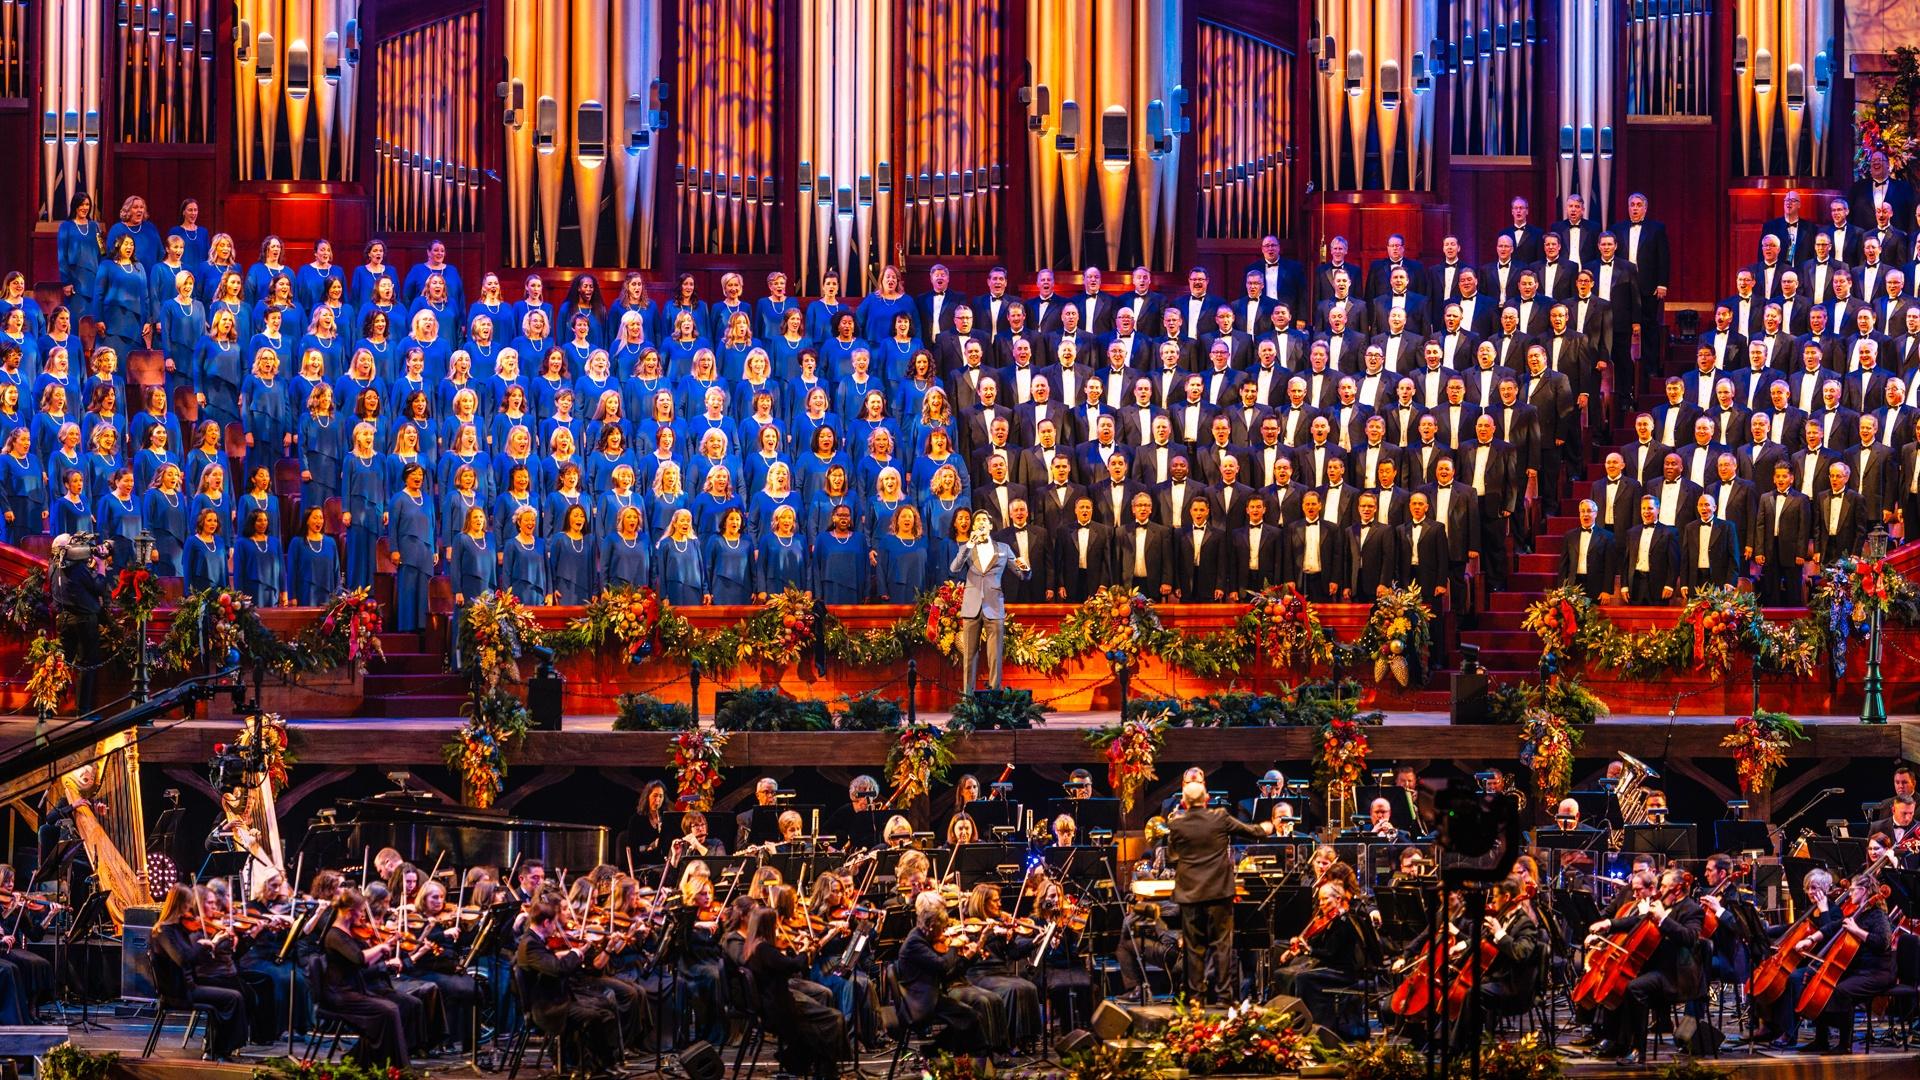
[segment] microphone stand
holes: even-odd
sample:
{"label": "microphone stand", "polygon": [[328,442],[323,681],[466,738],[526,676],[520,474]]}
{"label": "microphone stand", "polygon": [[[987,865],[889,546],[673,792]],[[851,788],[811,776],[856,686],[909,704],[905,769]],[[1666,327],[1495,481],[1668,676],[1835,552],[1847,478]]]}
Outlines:
{"label": "microphone stand", "polygon": [[1788,831],[1793,824],[1828,797],[1844,790],[1840,788],[1826,788],[1817,793],[1809,802],[1780,825],[1781,839],[1781,849],[1779,854],[1782,859],[1786,856],[1786,839]]}

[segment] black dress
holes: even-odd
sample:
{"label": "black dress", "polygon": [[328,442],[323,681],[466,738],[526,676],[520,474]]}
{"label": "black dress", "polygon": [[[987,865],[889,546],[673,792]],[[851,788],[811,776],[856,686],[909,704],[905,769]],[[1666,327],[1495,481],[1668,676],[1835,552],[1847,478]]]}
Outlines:
{"label": "black dress", "polygon": [[407,1038],[410,1011],[417,1014],[410,1019],[417,1026],[420,1006],[416,999],[400,994],[382,994],[370,991],[367,980],[368,963],[358,942],[344,930],[332,926],[320,939],[323,967],[317,996],[320,1006],[344,1019],[360,1036],[351,1056],[356,1063],[368,1066],[390,1064],[409,1068],[410,1060]]}
{"label": "black dress", "polygon": [[746,958],[746,966],[755,980],[759,1007],[766,1024],[780,1039],[779,1061],[784,1071],[826,1078],[835,1077],[839,1050],[845,1039],[845,1019],[834,1006],[821,1002],[810,994],[794,988],[792,982],[805,975],[809,967],[803,957],[782,952],[770,942],[761,941]]}
{"label": "black dress", "polygon": [[407,973],[414,978],[433,985],[437,990],[444,1009],[448,1034],[462,1046],[466,1046],[472,1034],[472,1008],[481,998],[477,981],[461,969],[468,942],[465,938],[450,934],[450,926],[435,925],[428,928],[422,938],[423,946],[432,946],[408,964]]}
{"label": "black dress", "polygon": [[245,999],[241,991],[227,987],[198,984],[193,974],[208,957],[211,951],[179,923],[157,926],[153,939],[156,981],[164,1002],[189,1002],[209,1008],[213,1014],[206,1041],[206,1054],[212,1057],[228,1057],[248,1041],[248,1018]]}
{"label": "black dress", "polygon": [[202,948],[202,954],[191,974],[195,984],[239,991],[243,998],[250,1040],[258,1045],[276,1041],[281,1029],[275,1009],[274,984],[265,975],[243,970],[236,965],[236,944],[230,939],[220,941],[213,949]]}
{"label": "black dress", "polygon": [[587,1065],[590,1072],[607,1072],[620,1062],[621,1029],[616,1009],[610,1000],[581,986],[582,957],[574,952],[561,957],[536,933],[524,933],[515,956],[516,977],[521,980],[526,1007],[541,1031],[563,1036],[576,1046],[576,1059]]}
{"label": "black dress", "polygon": [[655,826],[645,814],[635,814],[630,819],[626,833],[626,844],[634,865],[652,865],[665,861],[667,841],[662,832],[666,823],[664,818],[659,826]]}

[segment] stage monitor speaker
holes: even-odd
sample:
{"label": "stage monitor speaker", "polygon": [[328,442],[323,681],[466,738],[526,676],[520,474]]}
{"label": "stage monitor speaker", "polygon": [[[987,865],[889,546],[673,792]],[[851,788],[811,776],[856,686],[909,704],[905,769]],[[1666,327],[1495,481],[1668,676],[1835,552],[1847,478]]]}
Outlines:
{"label": "stage monitor speaker", "polygon": [[1091,1052],[1100,1042],[1093,1033],[1086,1029],[1076,1028],[1062,1036],[1055,1044],[1055,1051],[1063,1058],[1071,1054]]}
{"label": "stage monitor speaker", "polygon": [[1348,1041],[1332,1030],[1322,1025],[1311,1025],[1310,1036],[1322,1046],[1330,1049],[1342,1046]]}
{"label": "stage monitor speaker", "polygon": [[157,1001],[155,978],[151,957],[152,937],[161,909],[158,905],[133,905],[125,908],[121,961],[121,997],[135,1001]]}
{"label": "stage monitor speaker", "polygon": [[1111,1040],[1121,1038],[1132,1028],[1133,1020],[1129,1013],[1111,1001],[1103,1000],[1097,1008],[1090,1020],[1090,1027],[1093,1033],[1102,1040]]}
{"label": "stage monitor speaker", "polygon": [[533,729],[543,731],[562,731],[563,704],[565,679],[555,672],[544,670],[527,681],[527,703]]}
{"label": "stage monitor speaker", "polygon": [[1273,1010],[1279,1014],[1279,1020],[1289,1030],[1304,1030],[1314,1026],[1312,1013],[1301,998],[1284,994],[1277,994],[1266,1002],[1266,1008]]}
{"label": "stage monitor speaker", "polygon": [[678,1055],[679,1064],[689,1080],[718,1080],[725,1075],[725,1064],[720,1050],[707,1041],[698,1041],[691,1044]]}
{"label": "stage monitor speaker", "polygon": [[1455,725],[1487,724],[1491,722],[1489,705],[1488,678],[1484,672],[1457,672],[1451,678],[1450,722]]}
{"label": "stage monitor speaker", "polygon": [[1719,1028],[1709,1021],[1682,1015],[1674,1021],[1674,1038],[1681,1051],[1690,1057],[1697,1058],[1716,1056],[1726,1036]]}

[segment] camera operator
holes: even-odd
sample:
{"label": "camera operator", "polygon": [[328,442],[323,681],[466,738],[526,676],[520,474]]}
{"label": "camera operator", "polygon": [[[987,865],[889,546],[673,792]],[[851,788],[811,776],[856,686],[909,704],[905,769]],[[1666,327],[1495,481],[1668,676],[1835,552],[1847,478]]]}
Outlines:
{"label": "camera operator", "polygon": [[63,619],[63,648],[76,673],[76,693],[77,715],[84,716],[94,708],[101,633],[100,617],[110,590],[98,564],[103,564],[108,551],[97,536],[89,534],[63,535],[55,539],[51,549],[52,598]]}

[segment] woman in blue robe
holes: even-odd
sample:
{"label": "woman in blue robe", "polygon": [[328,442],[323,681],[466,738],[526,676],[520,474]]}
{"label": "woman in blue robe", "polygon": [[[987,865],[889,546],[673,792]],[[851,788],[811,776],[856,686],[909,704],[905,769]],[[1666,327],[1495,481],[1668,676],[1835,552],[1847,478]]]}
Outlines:
{"label": "woman in blue robe", "polygon": [[112,543],[112,566],[117,570],[131,565],[134,553],[134,540],[145,530],[142,499],[135,495],[135,477],[131,468],[121,467],[113,472],[106,492],[96,501],[95,520],[101,536]]}
{"label": "woman in blue robe", "polygon": [[[863,524],[863,532],[871,539],[886,531],[886,523],[890,522],[902,506],[913,505],[913,501],[903,488],[898,470],[889,468],[880,473],[874,485],[872,497],[861,501],[866,512]],[[924,511],[921,516],[925,532],[931,536],[931,526]]]}
{"label": "woman in blue robe", "polygon": [[69,422],[61,426],[57,435],[58,445],[45,459],[45,471],[49,492],[49,498],[56,499],[65,487],[65,479],[68,473],[79,473],[84,480],[86,467],[83,453],[80,449],[80,429],[77,424]]}
{"label": "woman in blue robe", "polygon": [[462,468],[471,469],[475,475],[475,486],[483,504],[490,503],[495,490],[492,458],[479,450],[478,436],[474,428],[467,426],[457,429],[453,436],[450,449],[441,455],[436,465],[439,476],[438,490],[445,492],[456,488],[455,478]]}
{"label": "woman in blue robe", "polygon": [[393,627],[396,631],[415,632],[425,628],[429,607],[429,590],[437,557],[434,517],[425,489],[425,469],[417,463],[404,467],[401,477],[401,491],[393,497],[388,510],[387,536],[390,555],[395,568],[395,615]]}
{"label": "woman in blue robe", "polygon": [[702,543],[705,562],[708,602],[718,605],[743,605],[751,602],[754,543],[745,535],[743,514],[736,506],[725,511],[720,518],[717,530],[706,535]]}
{"label": "woman in blue robe", "polygon": [[387,529],[387,507],[390,501],[386,479],[386,466],[377,450],[377,433],[373,425],[362,422],[353,429],[351,451],[342,459],[341,508],[346,527],[346,588],[353,589],[372,586],[376,567],[376,541]]}
{"label": "woman in blue robe", "polygon": [[[920,316],[913,297],[905,293],[902,275],[898,268],[890,264],[881,269],[879,288],[863,297],[858,310],[862,336],[877,337],[888,333],[894,324],[895,315],[904,313],[912,320],[914,332],[925,340],[930,340],[937,336],[940,327],[924,327],[920,325]],[[958,293],[952,295],[952,300],[958,302]]]}
{"label": "woman in blue robe", "polygon": [[293,271],[282,262],[284,250],[281,239],[276,235],[269,235],[262,242],[258,260],[248,268],[246,275],[246,297],[249,303],[257,303],[270,296],[274,281],[284,278],[291,280]]}
{"label": "woman in blue robe", "polygon": [[691,507],[694,514],[696,534],[706,537],[718,532],[721,517],[730,509],[738,509],[745,515],[746,505],[734,487],[731,467],[726,465],[718,465],[709,470],[701,490],[694,498]]}
{"label": "woman in blue robe", "polygon": [[211,510],[219,517],[221,539],[230,542],[234,535],[236,502],[226,482],[224,465],[212,464],[203,470],[195,487],[190,510],[190,520],[198,523],[202,511]]}
{"label": "woman in blue robe", "polygon": [[447,483],[442,487],[436,510],[436,531],[442,548],[441,555],[442,561],[450,564],[452,555],[451,542],[458,524],[465,521],[468,512],[476,507],[486,511],[492,502],[480,488],[478,480],[479,472],[473,466],[462,466],[452,471]]}
{"label": "woman in blue robe", "polygon": [[494,589],[498,578],[498,563],[497,550],[489,534],[486,514],[476,508],[468,513],[461,530],[453,539],[450,575],[456,606],[463,608],[481,595]]}
{"label": "woman in blue robe", "polygon": [[810,538],[826,530],[829,526],[834,508],[846,505],[853,513],[855,530],[871,537],[865,500],[852,488],[848,471],[844,466],[835,465],[826,472],[821,491],[805,500],[806,512],[800,522],[806,536]]}
{"label": "woman in blue robe", "polygon": [[182,242],[188,265],[198,266],[207,261],[211,248],[211,235],[208,229],[199,225],[200,205],[196,199],[188,198],[182,201],[180,212],[181,223],[168,230],[165,238],[179,237]]}
{"label": "woman in blue robe", "polygon": [[16,428],[5,436],[4,450],[0,452],[0,497],[4,498],[7,541],[16,544],[24,537],[45,532],[49,515],[49,493],[42,462],[31,450],[31,435],[26,428]]}
{"label": "woman in blue robe", "polygon": [[558,477],[553,489],[541,501],[541,532],[544,537],[550,536],[561,529],[570,511],[575,507],[586,509],[591,506],[591,495],[581,488],[581,471],[578,465],[571,462],[559,468]]}
{"label": "woman in blue robe", "polygon": [[638,485],[636,473],[632,465],[622,465],[614,468],[609,475],[608,489],[596,495],[590,532],[600,539],[612,535],[621,512],[630,507],[640,508],[644,516],[644,495]]}
{"label": "woman in blue robe", "polygon": [[661,465],[656,474],[649,494],[645,500],[647,522],[650,535],[657,540],[665,535],[674,515],[680,510],[690,508],[690,498],[681,485],[681,471],[677,464],[669,462]]}
{"label": "woman in blue robe", "polygon": [[705,603],[708,593],[707,578],[700,540],[694,535],[692,515],[690,509],[682,508],[673,512],[666,532],[656,544],[654,555],[656,590],[668,603],[677,606],[697,606]]}
{"label": "woman in blue robe", "polygon": [[670,337],[682,314],[690,318],[697,333],[702,332],[710,323],[707,304],[698,297],[698,280],[692,273],[682,272],[677,276],[671,297],[659,308],[659,322],[656,328],[656,338],[662,339]]}
{"label": "woman in blue robe", "polygon": [[63,478],[61,486],[62,495],[53,502],[50,512],[49,531],[52,535],[87,533],[94,532],[94,511],[86,496],[85,473],[80,471],[71,471]]}
{"label": "woman in blue robe", "polygon": [[338,329],[333,311],[323,306],[315,311],[309,322],[303,327],[282,323],[282,333],[290,336],[298,331],[297,353],[303,355],[310,351],[319,352],[325,359],[325,369],[330,373],[345,370],[349,357],[364,351],[373,360],[372,369],[374,375],[383,379],[398,372],[391,360],[391,345],[380,341],[353,344]]}
{"label": "woman in blue robe", "polygon": [[[773,377],[784,384],[800,375],[802,354],[812,354],[815,341],[807,335],[803,317],[797,312],[789,312],[784,318],[777,332],[766,340],[765,345]],[[791,406],[793,402],[789,401],[783,405]]]}
{"label": "woman in blue robe", "polygon": [[[169,241],[165,255],[156,263],[141,263],[147,270],[149,298],[148,306],[157,324],[161,319],[161,307],[183,294],[188,303],[197,303],[195,277],[198,267],[184,259],[184,244],[180,241]],[[183,283],[179,280],[182,274],[189,275],[189,280]]]}
{"label": "woman in blue robe", "polygon": [[165,428],[168,434],[167,448],[177,448],[183,444],[182,432],[178,420],[173,413],[165,389],[159,386],[152,386],[145,389],[142,403],[144,407],[130,417],[127,431],[129,452],[136,452],[150,445],[148,433],[152,427],[159,426]]}
{"label": "woman in blue robe", "polygon": [[904,506],[895,513],[892,520],[881,534],[876,545],[879,562],[876,601],[895,603],[912,603],[928,586],[931,579],[929,564],[930,545],[922,533],[918,511],[911,506]]}
{"label": "woman in blue robe", "polygon": [[623,279],[619,294],[609,305],[605,319],[610,339],[617,340],[624,336],[624,327],[630,314],[640,319],[643,334],[646,340],[654,340],[657,331],[658,307],[649,296],[644,275],[638,272],[628,272]]}
{"label": "woman in blue robe", "polygon": [[340,562],[334,539],[325,532],[325,512],[315,505],[304,511],[303,530],[288,549],[288,578],[294,604],[300,606],[321,606],[330,602],[340,591]]}
{"label": "woman in blue robe", "polygon": [[251,531],[245,526],[256,512],[266,513],[273,535],[277,538],[281,535],[282,525],[279,500],[273,489],[273,479],[271,470],[264,466],[247,469],[245,491],[236,497],[236,515],[242,526],[241,535],[248,535]]}
{"label": "woman in blue robe", "polygon": [[806,306],[805,328],[807,338],[816,345],[833,335],[835,325],[840,313],[853,311],[842,298],[841,280],[837,271],[828,271],[823,276],[820,284],[821,296]]}
{"label": "woman in blue robe", "polygon": [[772,516],[780,507],[792,507],[798,515],[804,505],[801,495],[793,489],[791,482],[791,472],[784,463],[777,463],[769,468],[764,487],[752,496],[749,519],[752,533],[756,538],[770,530]]}
{"label": "woman in blue robe", "polygon": [[328,239],[321,238],[315,241],[312,262],[298,270],[294,280],[295,296],[302,308],[311,309],[323,302],[326,297],[328,284],[333,281],[346,282],[346,275],[342,268],[333,262],[333,247]]}
{"label": "woman in blue robe", "polygon": [[864,537],[853,529],[851,509],[843,507],[835,510],[828,530],[813,540],[811,564],[816,597],[828,604],[858,604],[866,599],[868,582],[875,561]]}
{"label": "woman in blue robe", "polygon": [[652,540],[646,534],[643,524],[643,512],[639,506],[629,506],[622,509],[614,523],[613,530],[602,545],[600,562],[603,588],[611,589],[617,586],[652,586],[651,564]]}
{"label": "woman in blue robe", "polygon": [[124,235],[110,251],[111,259],[100,264],[93,287],[93,295],[105,342],[123,359],[145,344],[145,328],[149,323],[148,284],[145,270],[135,261],[133,239]]}
{"label": "woman in blue robe", "polygon": [[964,567],[958,573],[952,569],[953,558],[970,542],[972,510],[962,507],[947,522],[946,532],[940,533],[928,532],[930,547],[929,587],[935,587],[945,581],[964,582]]}
{"label": "woman in blue robe", "polygon": [[392,267],[386,263],[387,248],[384,240],[372,239],[363,248],[364,263],[353,270],[349,292],[350,301],[356,309],[365,306],[374,296],[376,283],[383,279],[391,282],[397,296],[400,283]]}
{"label": "woman in blue robe", "polygon": [[142,500],[142,519],[154,540],[156,560],[152,568],[157,577],[184,577],[183,553],[190,531],[189,519],[190,500],[181,489],[182,472],[177,465],[167,464],[160,467]]}
{"label": "woman in blue robe", "polygon": [[586,372],[589,359],[597,352],[601,352],[601,346],[596,334],[596,321],[591,313],[580,311],[568,315],[563,313],[561,325],[567,336],[559,346],[571,370]]}
{"label": "woman in blue robe", "polygon": [[241,387],[239,403],[242,423],[246,433],[247,450],[245,458],[249,473],[256,468],[270,468],[282,457],[289,456],[293,448],[294,414],[288,383],[280,376],[278,357],[268,350],[253,357],[251,372]]}
{"label": "woman in blue robe", "polygon": [[195,532],[185,547],[185,565],[186,591],[190,594],[210,589],[226,587],[229,583],[228,560],[228,544],[223,536],[218,512],[209,508],[201,511],[195,518]]}
{"label": "woman in blue robe", "polygon": [[196,278],[199,284],[198,298],[211,307],[216,298],[224,294],[227,277],[231,276],[237,284],[232,295],[244,303],[244,287],[245,267],[239,262],[232,237],[225,233],[213,233],[206,255],[194,263]]}
{"label": "woman in blue robe", "polygon": [[[295,340],[285,332],[281,315],[278,311],[269,311],[256,325],[256,331],[247,342],[246,351],[247,355],[257,355],[261,349],[271,350],[279,358],[284,368],[294,369],[294,357],[298,355],[304,357],[305,353],[297,353]],[[325,350],[314,350],[322,359],[321,369],[329,380],[335,377],[334,373],[343,367],[342,358],[337,355],[329,356]]]}
{"label": "woman in blue robe", "polygon": [[306,415],[301,418],[298,431],[298,455],[302,462],[302,507],[318,507],[339,494],[346,425],[335,413],[332,389],[324,384],[315,387],[308,399]]}
{"label": "woman in blue robe", "polygon": [[129,238],[135,243],[135,258],[145,266],[158,262],[163,252],[163,237],[148,216],[148,210],[144,197],[130,196],[123,201],[118,220],[108,233],[107,246],[110,251],[120,238]]}
{"label": "woman in blue robe", "polygon": [[[397,373],[400,369],[395,362],[397,354],[389,315],[375,309],[365,314],[358,333],[349,344],[339,334],[328,344],[333,348],[320,350],[330,359],[329,375],[344,371],[346,350],[365,351],[374,358],[376,371],[384,377]],[[315,344],[320,344],[320,335],[316,334],[311,337]],[[421,354],[424,372],[424,350]]]}
{"label": "woman in blue robe", "polygon": [[584,605],[598,592],[597,553],[594,539],[588,535],[588,513],[585,506],[569,506],[564,513],[562,528],[547,539],[548,576],[555,603],[563,605]]}
{"label": "woman in blue robe", "polygon": [[[182,464],[185,488],[196,495],[202,490],[202,476],[210,468],[220,468],[223,478],[227,461],[224,446],[224,432],[217,421],[202,420],[193,427],[189,434],[194,441],[186,453]],[[232,495],[232,484],[223,482],[221,490],[224,494]]]}
{"label": "woman in blue robe", "polygon": [[179,465],[181,459],[176,450],[168,429],[156,425],[147,430],[146,444],[134,455],[133,464],[138,489],[143,492],[151,485],[159,470],[166,465]]}
{"label": "woman in blue robe", "polygon": [[[176,289],[153,301],[154,320],[159,330],[157,345],[166,358],[169,386],[195,385],[204,400],[208,390],[201,374],[205,369],[203,353],[209,329],[217,331],[221,328],[211,324],[205,306],[193,297],[191,276],[179,280]],[[228,348],[237,348],[235,331],[229,321],[222,343]]]}
{"label": "woman in blue robe", "polygon": [[545,545],[538,535],[538,513],[531,507],[525,507],[516,515],[512,532],[501,549],[503,553],[502,586],[524,605],[535,606],[548,604],[551,590]]}
{"label": "woman in blue robe", "polygon": [[603,430],[597,446],[586,462],[586,490],[597,495],[612,487],[612,475],[622,464],[632,468],[633,459],[628,447],[628,440],[620,428],[610,427]]}
{"label": "woman in blue robe", "polygon": [[851,479],[853,472],[851,461],[840,448],[838,433],[834,427],[822,426],[812,430],[805,442],[807,452],[797,454],[794,463],[794,485],[804,498],[810,499],[823,489],[825,474],[835,466],[845,469]]}
{"label": "woman in blue robe", "polygon": [[96,302],[95,291],[103,247],[104,234],[100,224],[92,218],[93,203],[90,195],[77,191],[70,200],[69,217],[58,226],[56,241],[58,272],[66,303],[76,321],[95,317]]}
{"label": "woman in blue robe", "polygon": [[745,475],[740,479],[743,490],[756,491],[764,489],[767,473],[776,462],[788,466],[790,478],[792,474],[792,465],[787,456],[781,432],[775,425],[759,428],[749,445],[753,447],[744,457],[741,463]]}
{"label": "woman in blue robe", "polygon": [[247,515],[243,525],[242,534],[233,547],[235,584],[242,592],[252,597],[256,606],[262,608],[281,606],[289,602],[286,580],[286,566],[281,544],[275,531],[278,522],[263,510],[256,510]]}
{"label": "woman in blue robe", "polygon": [[[918,368],[914,358],[926,352],[923,342],[913,333],[912,318],[904,312],[897,312],[891,321],[892,333],[888,337],[873,342],[875,368],[888,386],[898,387],[913,378]],[[931,376],[930,363],[926,375]]]}
{"label": "woman in blue robe", "polygon": [[535,512],[537,524],[540,507],[538,498],[533,490],[530,470],[523,466],[514,466],[506,478],[505,489],[494,501],[491,508],[491,518],[495,525],[495,538],[497,547],[504,549],[505,540],[511,536],[521,510],[530,509]]}
{"label": "woman in blue robe", "polygon": [[782,508],[773,515],[770,533],[761,536],[756,546],[753,583],[755,597],[761,600],[790,588],[812,590],[810,551],[807,541],[797,533],[797,517],[790,508]]}

